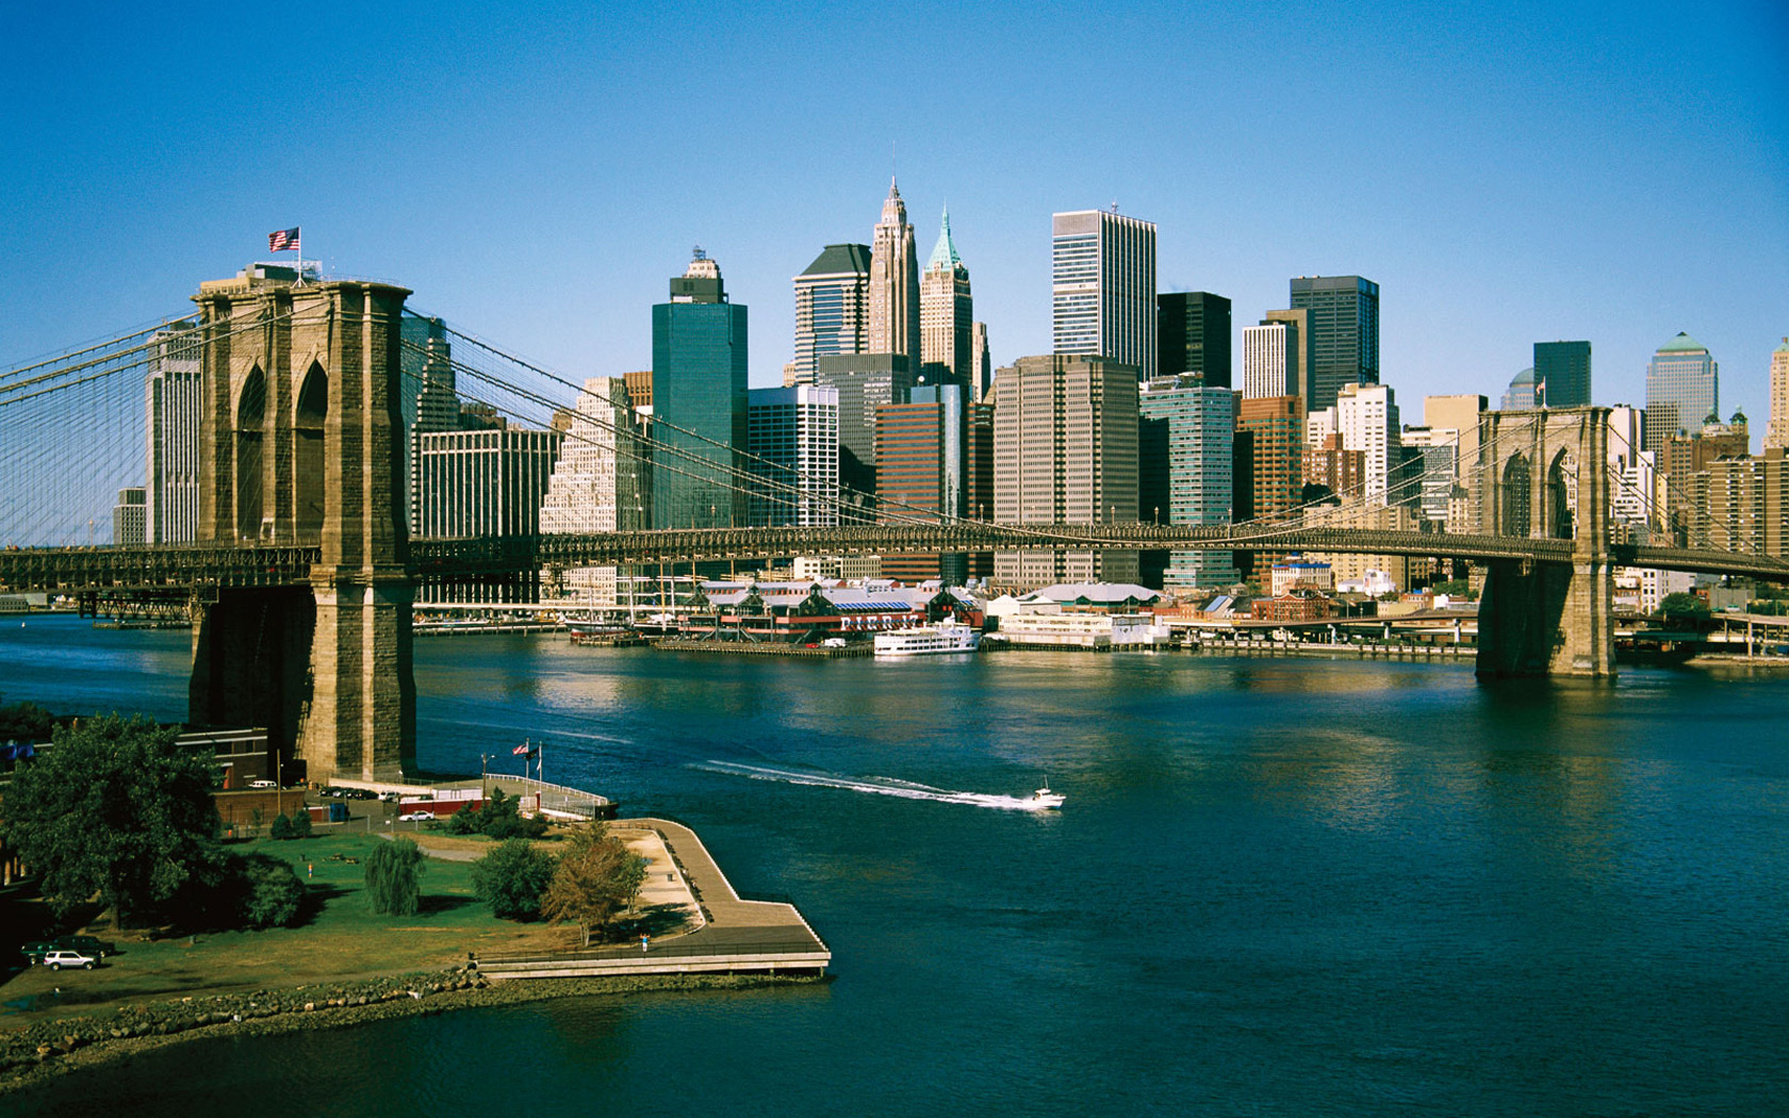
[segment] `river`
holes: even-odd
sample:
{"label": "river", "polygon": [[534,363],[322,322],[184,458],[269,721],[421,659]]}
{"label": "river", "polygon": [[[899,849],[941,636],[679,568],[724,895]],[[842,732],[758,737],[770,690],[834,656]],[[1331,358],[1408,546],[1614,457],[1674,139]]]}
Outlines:
{"label": "river", "polygon": [[[190,1116],[270,1106],[278,1114],[436,1115],[492,1106],[502,1113],[959,1114],[1019,1110],[1097,1114],[1600,1115],[1769,1113],[1789,1094],[1789,677],[1713,677],[1697,671],[1629,670],[1614,684],[1535,680],[1485,686],[1458,665],[1161,655],[1007,654],[977,658],[811,662],[576,648],[562,638],[482,636],[417,641],[420,760],[430,770],[502,769],[522,737],[545,740],[545,775],[693,825],[740,889],[790,894],[833,949],[836,981],[823,987],[544,1002],[282,1037],[201,1040],[7,1100],[24,1114],[131,1114]],[[31,618],[26,629],[0,627],[0,693],[62,709],[112,709],[184,716],[184,634],[98,631],[74,619]],[[1061,814],[1034,815],[951,794],[1023,795],[1045,779],[1068,799]]]}

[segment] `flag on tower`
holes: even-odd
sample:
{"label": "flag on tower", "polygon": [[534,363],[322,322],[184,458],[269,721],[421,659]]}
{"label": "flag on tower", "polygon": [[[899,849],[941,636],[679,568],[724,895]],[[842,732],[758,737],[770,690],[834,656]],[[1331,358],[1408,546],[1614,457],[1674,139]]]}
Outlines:
{"label": "flag on tower", "polygon": [[269,250],[274,252],[281,251],[300,251],[300,227],[294,227],[290,229],[276,231],[269,234]]}

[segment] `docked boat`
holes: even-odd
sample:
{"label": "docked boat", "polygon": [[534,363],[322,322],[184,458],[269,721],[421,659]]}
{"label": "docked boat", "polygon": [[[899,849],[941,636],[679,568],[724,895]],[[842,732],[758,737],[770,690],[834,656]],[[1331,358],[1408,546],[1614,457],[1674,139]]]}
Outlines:
{"label": "docked boat", "polygon": [[934,625],[887,631],[875,634],[873,643],[875,655],[879,657],[901,657],[975,652],[980,633],[973,627],[947,619]]}
{"label": "docked boat", "polygon": [[1023,802],[1026,809],[1035,811],[1048,810],[1059,810],[1066,799],[1064,795],[1054,793],[1047,785],[1034,791],[1030,797],[1026,798]]}

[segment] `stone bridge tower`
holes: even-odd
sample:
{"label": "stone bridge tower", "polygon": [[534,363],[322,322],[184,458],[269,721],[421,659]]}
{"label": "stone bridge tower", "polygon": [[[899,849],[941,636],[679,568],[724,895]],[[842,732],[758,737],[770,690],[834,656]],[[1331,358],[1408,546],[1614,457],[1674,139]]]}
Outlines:
{"label": "stone bridge tower", "polygon": [[1481,532],[1491,535],[1573,540],[1572,563],[1492,561],[1479,609],[1479,676],[1545,675],[1614,676],[1613,564],[1610,550],[1611,501],[1608,459],[1609,407],[1580,407],[1526,411],[1485,412],[1480,419],[1479,458],[1473,491],[1478,496]]}
{"label": "stone bridge tower", "polygon": [[412,596],[403,500],[400,318],[408,290],[378,283],[330,281],[303,285],[267,277],[253,266],[234,279],[201,284],[202,376],[200,545],[281,544],[320,548],[309,588],[201,588],[196,605],[190,719],[197,724],[266,725],[281,751],[304,762],[310,780],[396,778],[414,760],[415,708],[410,619]]}

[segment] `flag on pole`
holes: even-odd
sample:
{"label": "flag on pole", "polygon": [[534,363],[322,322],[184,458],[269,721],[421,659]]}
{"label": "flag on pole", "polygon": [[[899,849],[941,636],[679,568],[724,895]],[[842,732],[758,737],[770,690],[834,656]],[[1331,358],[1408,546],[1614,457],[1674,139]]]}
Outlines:
{"label": "flag on pole", "polygon": [[524,755],[532,752],[532,748],[529,743],[525,742],[517,746],[512,749],[512,755]]}
{"label": "flag on pole", "polygon": [[294,227],[290,229],[276,231],[269,234],[269,251],[300,251],[300,227]]}

